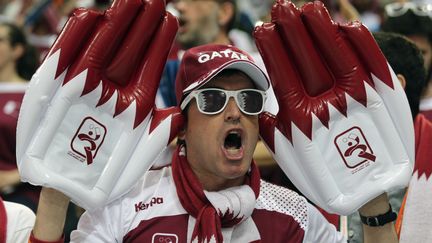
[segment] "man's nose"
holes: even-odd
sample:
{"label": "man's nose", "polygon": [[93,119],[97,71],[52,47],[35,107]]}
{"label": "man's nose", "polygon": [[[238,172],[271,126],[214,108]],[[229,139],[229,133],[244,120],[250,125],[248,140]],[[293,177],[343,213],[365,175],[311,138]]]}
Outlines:
{"label": "man's nose", "polygon": [[227,121],[237,121],[239,120],[241,116],[241,112],[235,101],[233,97],[231,97],[228,101],[228,103],[226,107],[224,113],[226,122]]}

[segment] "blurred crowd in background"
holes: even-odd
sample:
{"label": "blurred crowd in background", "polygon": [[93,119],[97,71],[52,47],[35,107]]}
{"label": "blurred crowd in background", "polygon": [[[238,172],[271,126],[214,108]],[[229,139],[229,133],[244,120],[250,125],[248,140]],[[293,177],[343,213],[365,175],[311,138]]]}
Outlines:
{"label": "blurred crowd in background", "polygon": [[[233,44],[250,53],[258,55],[253,40],[252,33],[255,26],[266,21],[270,21],[270,9],[275,0],[175,0],[169,1],[168,10],[179,17],[180,29],[176,44],[173,49],[171,59],[181,58],[181,50],[202,44],[212,43]],[[429,72],[430,77],[432,50],[431,44],[432,38],[432,0],[424,0],[408,1],[402,0],[323,0],[334,20],[339,23],[345,23],[359,20],[373,32],[378,31],[396,32],[407,36],[416,43],[423,53],[425,62],[425,67]],[[12,24],[22,30],[30,46],[34,47],[37,52],[38,62],[42,61],[50,47],[55,40],[73,10],[80,7],[102,11],[110,5],[111,1],[104,0],[0,0],[0,22]],[[171,92],[173,88],[162,80],[161,99],[157,106],[168,106],[175,105],[175,97],[164,92]],[[422,110],[432,109],[432,99],[421,104]],[[424,94],[424,98],[432,97],[432,87],[428,87]],[[300,7],[307,1],[299,0],[293,0],[296,6]],[[34,71],[34,66],[26,68],[30,74]],[[8,77],[4,77],[1,81],[7,81]],[[236,7],[230,7],[234,2]],[[432,118],[432,113],[426,115]],[[28,75],[22,78],[29,79]],[[27,59],[33,59],[34,55]]]}
{"label": "blurred crowd in background", "polygon": [[[173,0],[168,5],[168,10],[179,17],[180,25],[187,25],[187,33],[179,33],[178,47],[184,49],[201,44],[228,41],[249,52],[256,52],[256,48],[253,42],[252,32],[254,27],[264,21],[270,21],[270,10],[274,0],[232,0],[228,1],[222,0]],[[403,0],[396,1],[392,0],[323,0],[325,4],[335,21],[339,23],[345,23],[358,20],[368,27],[370,31],[384,31],[400,33],[409,37],[418,45],[424,54],[426,68],[430,69],[432,54],[430,43],[432,28],[431,14],[432,10],[432,0],[407,1]],[[36,48],[39,62],[42,60],[64,25],[68,17],[74,9],[81,7],[102,11],[108,7],[111,1],[104,0],[0,0],[0,22],[12,24],[21,29],[27,39],[28,44]],[[206,9],[201,10],[197,7],[190,7],[190,2],[214,2],[224,7],[225,2],[235,2],[236,6],[231,16],[226,16],[230,23],[220,23],[217,14],[220,10],[209,5],[202,5]],[[222,27],[226,28],[228,40],[220,39],[216,36]],[[294,0],[296,6],[301,7],[306,1]],[[29,67],[31,73],[33,67]]]}
{"label": "blurred crowd in background", "polygon": [[[37,48],[42,58],[61,30],[67,19],[74,9],[80,7],[102,11],[110,5],[111,1],[107,0],[0,0],[0,21],[11,23],[22,29],[27,37],[29,43]],[[429,18],[430,22],[431,11],[432,0],[423,0],[409,1],[401,0],[397,1],[391,0],[325,0],[323,1],[336,22],[343,23],[358,20],[364,24],[372,31],[385,30],[384,24],[388,18],[400,17],[407,14],[407,18],[413,15]],[[255,25],[261,22],[270,20],[270,10],[274,0],[239,0],[230,2],[236,2],[236,10],[235,17],[232,21],[232,27],[231,31],[243,31],[252,40],[251,34]],[[204,1],[202,0],[187,0],[181,1],[175,0],[168,3],[168,10],[178,16],[182,16],[182,9],[175,6],[180,2],[187,2]],[[201,26],[207,26],[210,15],[201,17],[196,20],[204,20]],[[411,32],[415,32],[411,26],[398,26],[402,29],[396,31],[407,32],[409,28]],[[307,1],[299,0],[292,1],[296,6],[300,7]],[[247,51],[253,50],[255,46],[248,46],[248,43],[244,42],[244,49]],[[420,23],[414,22],[416,28],[422,28]],[[395,31],[395,26],[391,26],[389,31]],[[424,24],[431,28],[429,22],[425,21]],[[226,1],[216,0],[216,2],[224,2]]]}

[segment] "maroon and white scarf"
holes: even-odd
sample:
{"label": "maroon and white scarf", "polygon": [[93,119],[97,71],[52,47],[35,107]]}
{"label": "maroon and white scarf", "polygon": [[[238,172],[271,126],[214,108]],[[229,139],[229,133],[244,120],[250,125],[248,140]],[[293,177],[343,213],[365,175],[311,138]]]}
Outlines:
{"label": "maroon and white scarf", "polygon": [[204,190],[201,184],[191,168],[184,153],[184,148],[179,146],[173,156],[172,165],[173,177],[179,199],[183,207],[192,217],[196,218],[196,222],[192,234],[191,240],[194,242],[223,242],[222,229],[232,227],[246,220],[248,220],[255,206],[255,201],[259,194],[260,180],[259,171],[254,161],[252,161],[250,170],[243,186],[231,188],[217,192],[208,192]]}

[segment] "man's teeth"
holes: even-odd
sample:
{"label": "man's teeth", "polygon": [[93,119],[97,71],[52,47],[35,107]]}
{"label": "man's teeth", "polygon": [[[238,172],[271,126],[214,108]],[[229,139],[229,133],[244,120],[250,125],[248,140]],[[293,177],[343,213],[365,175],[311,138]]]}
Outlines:
{"label": "man's teeth", "polygon": [[227,153],[231,155],[235,155],[238,154],[239,150],[240,149],[233,148],[229,148],[225,150],[227,151]]}

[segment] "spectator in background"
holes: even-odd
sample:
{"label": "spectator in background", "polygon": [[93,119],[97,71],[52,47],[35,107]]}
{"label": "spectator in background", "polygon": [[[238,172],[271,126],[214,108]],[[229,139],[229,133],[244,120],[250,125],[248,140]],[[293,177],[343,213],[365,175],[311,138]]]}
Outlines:
{"label": "spectator in background", "polygon": [[28,81],[36,70],[38,63],[36,50],[32,46],[28,45],[24,32],[17,26],[13,24],[4,22],[0,22],[2,50],[2,57],[0,69],[0,81],[3,82],[9,81],[10,82],[21,82]]}
{"label": "spectator in background", "polygon": [[422,52],[424,60],[424,66],[427,71],[427,86],[422,95],[422,99],[420,103],[420,111],[430,120],[432,120],[432,4],[425,4],[410,2],[404,3],[392,3],[385,6],[385,10],[387,18],[382,25],[382,30],[388,32],[395,32],[406,36],[414,42]]}
{"label": "spectator in background", "polygon": [[[389,193],[390,201],[392,207],[395,211],[399,211],[396,227],[401,242],[432,242],[432,234],[430,230],[432,223],[430,219],[432,216],[432,210],[429,205],[432,200],[432,180],[430,176],[432,171],[432,127],[432,123],[427,120],[422,114],[419,114],[419,103],[421,94],[426,84],[426,74],[423,59],[420,51],[414,43],[403,36],[395,33],[377,32],[374,36],[383,53],[392,67],[405,90],[411,110],[415,128],[415,133],[416,159],[414,172],[408,189],[397,190]],[[362,242],[361,223],[357,213],[348,217],[350,243]]]}
{"label": "spectator in background", "polygon": [[177,41],[184,50],[200,45],[207,44],[232,44],[247,51],[256,51],[255,47],[251,41],[249,33],[241,32],[234,28],[238,15],[236,1],[234,0],[216,0],[202,1],[180,0],[173,0],[174,6],[177,11],[178,10],[180,27],[178,33]]}
{"label": "spectator in background", "polygon": [[70,13],[76,8],[83,7],[91,9],[104,10],[110,2],[110,0],[35,0],[17,0],[13,1],[9,1],[0,6],[0,20],[5,19],[16,24],[24,29],[28,39],[28,42],[37,49],[40,54],[40,60],[43,60],[49,49],[54,42],[65,23]]}
{"label": "spectator in background", "polygon": [[[22,99],[30,79],[35,72],[39,64],[39,56],[35,48],[27,43],[26,37],[21,29],[15,25],[10,23],[0,23],[0,196],[7,201],[19,203],[25,205],[36,212],[37,204],[39,199],[40,187],[36,187],[26,183],[21,183],[17,167],[15,152],[16,136],[15,138],[17,121]],[[80,214],[79,209],[73,204],[68,210],[68,218],[65,229],[66,240],[68,240],[69,233],[75,228]]]}
{"label": "spectator in background", "polygon": [[35,221],[35,215],[30,209],[23,205],[15,203],[5,201],[4,202],[0,196],[0,243],[27,243],[32,229]]}
{"label": "spectator in background", "polygon": [[177,0],[173,2],[175,7],[179,14],[178,18],[179,18],[180,27],[178,33],[177,40],[183,49],[186,49],[206,43],[230,43],[228,32],[233,24],[235,12],[235,3],[232,1],[220,1],[216,0],[212,1],[199,1]]}
{"label": "spectator in background", "polygon": [[185,50],[199,45],[208,44],[232,44],[248,52],[253,52],[255,47],[248,34],[238,30],[233,29],[236,19],[237,13],[236,0],[212,0],[204,1],[182,0],[173,0],[172,4],[179,20],[180,27],[176,39],[177,45],[173,49],[165,68],[160,85],[158,98],[156,102],[157,106],[162,107],[166,107],[176,105],[176,100],[174,90],[174,83],[178,68],[179,62]]}
{"label": "spectator in background", "polygon": [[38,64],[38,59],[35,50],[27,44],[25,36],[21,30],[15,25],[7,23],[0,23],[0,123],[0,195],[6,200],[23,204],[35,210],[38,201],[39,189],[23,182],[21,184],[17,168],[15,154],[15,138],[16,124],[19,110],[24,93],[27,86],[27,82],[35,71]]}

